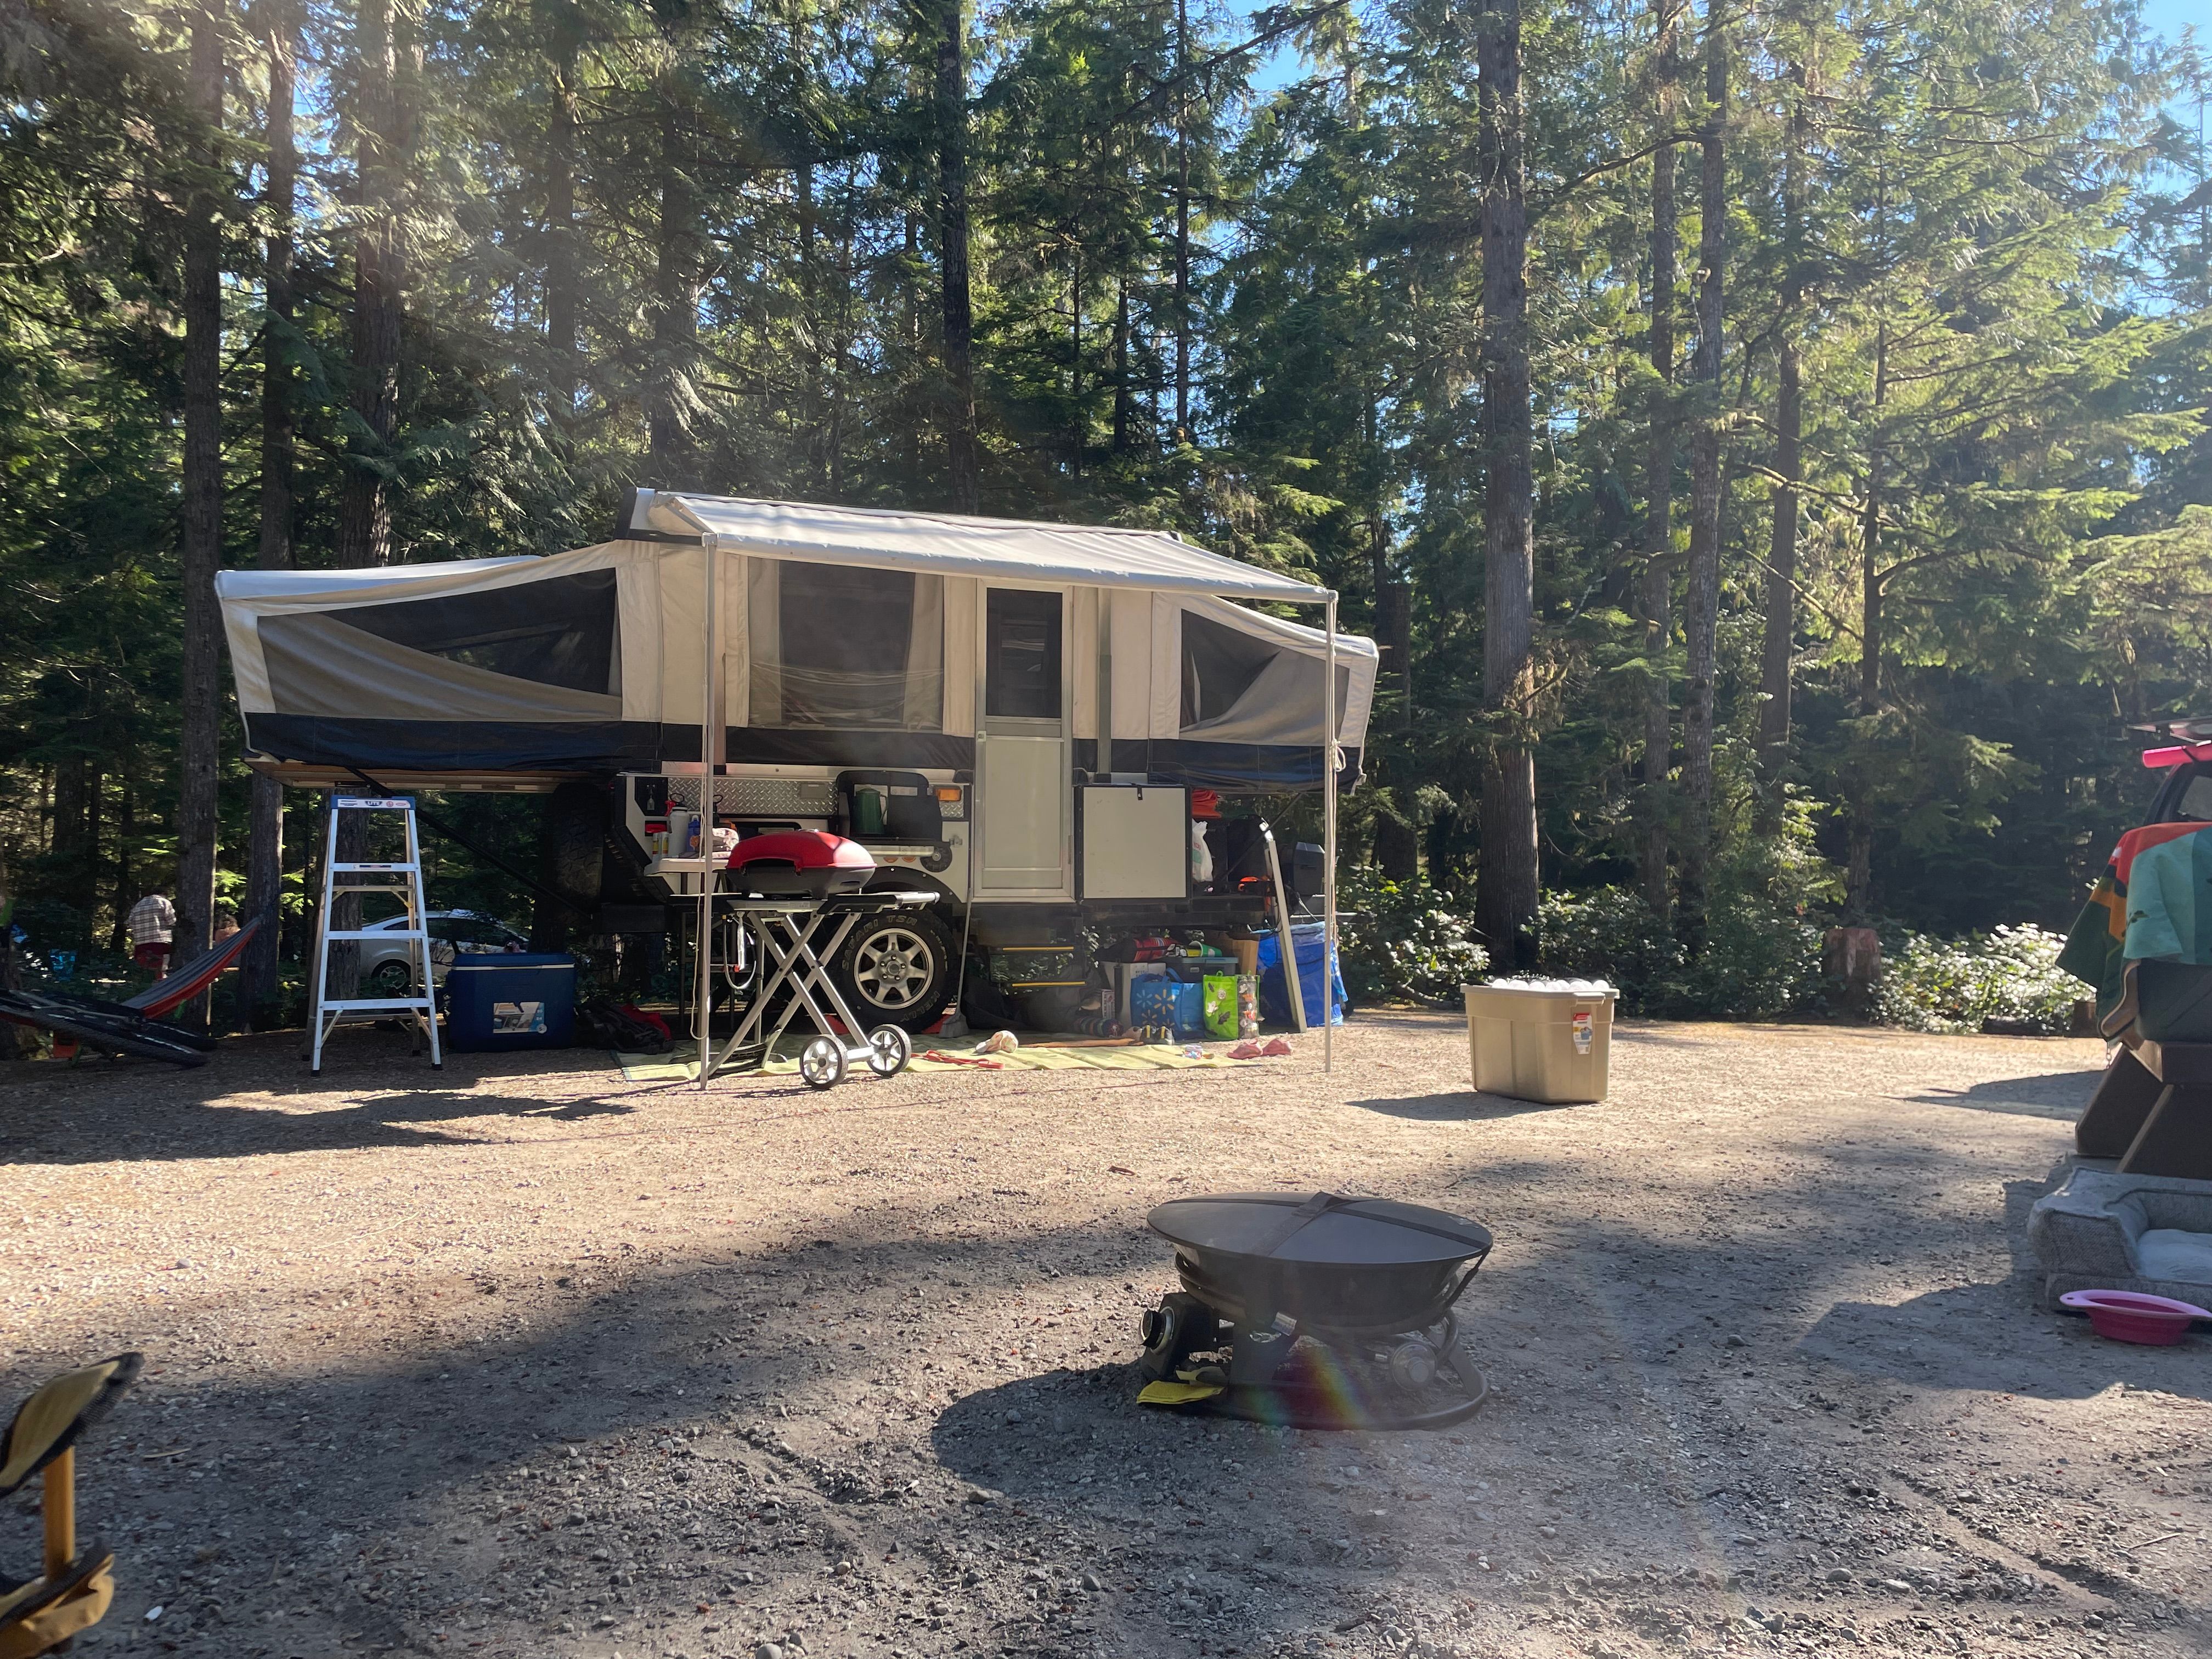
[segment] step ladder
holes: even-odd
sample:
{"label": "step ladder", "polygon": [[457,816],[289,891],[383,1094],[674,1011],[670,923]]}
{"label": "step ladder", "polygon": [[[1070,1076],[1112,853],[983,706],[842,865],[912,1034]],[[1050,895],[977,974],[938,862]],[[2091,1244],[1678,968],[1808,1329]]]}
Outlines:
{"label": "step ladder", "polygon": [[[371,1023],[399,1016],[412,1018],[417,1053],[426,1034],[433,1070],[442,1067],[413,798],[333,796],[327,816],[325,859],[315,950],[312,1012],[311,1073],[319,1076],[326,1038],[343,1023]],[[328,994],[331,951],[334,945],[368,940],[407,942],[419,995],[332,999]],[[405,855],[404,861],[338,861],[341,817],[349,812],[399,816],[404,830]],[[405,927],[335,930],[331,927],[334,900],[342,895],[385,893],[399,899],[405,910]]]}

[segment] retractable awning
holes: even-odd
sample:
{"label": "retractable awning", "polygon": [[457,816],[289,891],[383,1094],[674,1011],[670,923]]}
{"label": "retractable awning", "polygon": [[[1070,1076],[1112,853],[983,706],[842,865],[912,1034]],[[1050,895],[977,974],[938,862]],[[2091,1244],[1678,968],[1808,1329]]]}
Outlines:
{"label": "retractable awning", "polygon": [[694,538],[712,534],[720,551],[775,559],[1009,580],[1059,582],[1300,604],[1323,604],[1327,590],[1201,550],[1169,532],[640,490],[635,492],[625,532]]}

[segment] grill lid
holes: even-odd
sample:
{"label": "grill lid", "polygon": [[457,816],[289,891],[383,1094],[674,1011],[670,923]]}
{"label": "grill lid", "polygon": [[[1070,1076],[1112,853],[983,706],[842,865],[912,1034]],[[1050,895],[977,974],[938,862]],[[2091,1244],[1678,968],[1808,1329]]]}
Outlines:
{"label": "grill lid", "polygon": [[1490,1231],[1478,1224],[1436,1209],[1382,1199],[1275,1192],[1224,1194],[1172,1200],[1153,1209],[1147,1224],[1170,1241],[1195,1251],[1279,1262],[1355,1267],[1443,1265],[1486,1255],[1493,1243]]}

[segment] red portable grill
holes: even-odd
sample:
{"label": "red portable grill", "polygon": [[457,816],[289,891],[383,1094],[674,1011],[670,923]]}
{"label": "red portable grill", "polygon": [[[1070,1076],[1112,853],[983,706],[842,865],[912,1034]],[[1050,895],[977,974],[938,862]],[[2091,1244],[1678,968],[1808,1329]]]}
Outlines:
{"label": "red portable grill", "polygon": [[866,891],[878,866],[868,849],[856,842],[823,832],[784,830],[741,839],[726,860],[726,888],[716,908],[741,925],[726,966],[732,988],[748,993],[749,1006],[737,1031],[718,1058],[710,1038],[700,1034],[708,1075],[726,1062],[762,1066],[795,1015],[804,1011],[821,1034],[806,1043],[798,1060],[800,1077],[811,1088],[831,1087],[857,1064],[884,1078],[902,1070],[912,1053],[911,1039],[902,1028],[889,1023],[866,1032],[830,970],[858,917],[890,908],[931,902],[934,892]]}
{"label": "red portable grill", "polygon": [[872,854],[860,843],[825,832],[782,830],[740,839],[729,857],[726,868],[738,878],[731,884],[738,890],[763,896],[825,898],[832,895],[860,892],[878,867]]}

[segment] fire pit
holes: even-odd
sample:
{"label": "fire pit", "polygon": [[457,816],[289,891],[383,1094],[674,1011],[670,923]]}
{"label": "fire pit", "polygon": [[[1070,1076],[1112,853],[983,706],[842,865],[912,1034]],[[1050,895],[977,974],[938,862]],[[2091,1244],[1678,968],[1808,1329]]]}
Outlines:
{"label": "fire pit", "polygon": [[1176,1200],[1155,1208],[1147,1224],[1174,1244],[1182,1288],[1144,1316],[1142,1364],[1153,1401],[1299,1427],[1437,1428],[1462,1420],[1481,1405],[1488,1386],[1467,1354],[1453,1310],[1492,1246],[1492,1234],[1477,1224],[1437,1210],[1389,1200],[1325,1194],[1240,1193]]}

